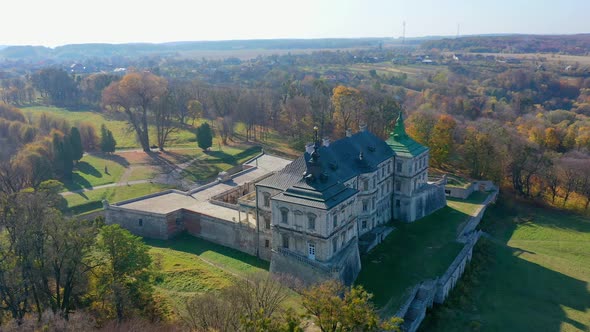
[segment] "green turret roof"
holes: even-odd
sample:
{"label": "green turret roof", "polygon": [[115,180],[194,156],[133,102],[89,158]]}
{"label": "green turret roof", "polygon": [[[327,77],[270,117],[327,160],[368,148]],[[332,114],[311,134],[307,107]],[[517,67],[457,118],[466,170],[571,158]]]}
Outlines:
{"label": "green turret roof", "polygon": [[424,146],[417,142],[407,135],[404,124],[402,112],[401,111],[398,117],[394,128],[386,142],[396,154],[397,156],[409,158],[417,156],[428,150],[428,148]]}

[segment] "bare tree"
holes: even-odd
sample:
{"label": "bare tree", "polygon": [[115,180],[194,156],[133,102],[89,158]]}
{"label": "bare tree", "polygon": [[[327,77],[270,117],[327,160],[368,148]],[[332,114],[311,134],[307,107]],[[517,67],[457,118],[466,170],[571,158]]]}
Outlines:
{"label": "bare tree", "polygon": [[239,89],[231,88],[217,88],[210,92],[210,97],[212,109],[217,120],[219,127],[218,129],[222,139],[222,142],[225,146],[229,137],[233,136],[233,116],[237,108],[240,95]]}
{"label": "bare tree", "polygon": [[167,88],[167,83],[165,79],[157,76],[148,72],[136,72],[125,75],[120,81],[111,83],[103,92],[102,104],[114,111],[122,110],[127,115],[129,124],[133,128],[144,151],[149,153],[150,149],[148,127],[148,113],[151,109],[165,93]]}

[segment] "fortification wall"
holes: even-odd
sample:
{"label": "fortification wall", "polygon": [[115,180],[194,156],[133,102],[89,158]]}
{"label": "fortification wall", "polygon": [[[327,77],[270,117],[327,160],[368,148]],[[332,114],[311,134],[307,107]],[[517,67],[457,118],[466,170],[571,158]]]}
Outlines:
{"label": "fortification wall", "polygon": [[489,204],[496,201],[498,192],[494,190],[484,202],[477,215],[471,217],[467,224],[459,234],[457,241],[466,244],[447,269],[444,274],[433,280],[424,281],[414,286],[408,294],[406,299],[395,315],[404,319],[403,328],[404,331],[413,332],[417,330],[425,317],[427,309],[433,306],[434,303],[440,304],[444,302],[464,272],[467,265],[472,260],[473,250],[483,232],[475,230],[484,215],[486,209]]}
{"label": "fortification wall", "polygon": [[305,285],[309,285],[322,282],[329,279],[338,279],[346,285],[351,285],[357,277],[360,272],[361,268],[360,254],[358,248],[358,242],[355,237],[347,246],[334,260],[326,263],[312,260],[287,250],[280,248],[273,252],[270,267],[270,272],[279,275],[288,275],[295,278]]}
{"label": "fortification wall", "polygon": [[166,240],[173,237],[184,230],[179,213],[175,212],[167,215],[163,214],[149,213],[135,210],[131,210],[115,206],[107,206],[104,211],[106,224],[118,224],[122,227],[128,230],[135,235],[149,238]]}
{"label": "fortification wall", "polygon": [[189,234],[225,246],[256,256],[257,242],[257,238],[256,229],[247,224],[229,221],[189,211],[185,210],[182,212],[183,218],[184,226]]}
{"label": "fortification wall", "polygon": [[445,188],[445,194],[450,197],[462,199],[466,199],[475,191],[491,191],[496,189],[492,181],[486,181],[482,180],[480,181],[476,181],[472,182],[469,186],[465,187],[459,187],[447,185]]}

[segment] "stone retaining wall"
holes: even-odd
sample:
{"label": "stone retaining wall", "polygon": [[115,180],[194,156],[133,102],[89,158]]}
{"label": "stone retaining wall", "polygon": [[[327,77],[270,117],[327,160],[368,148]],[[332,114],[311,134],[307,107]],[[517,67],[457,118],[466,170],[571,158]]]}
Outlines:
{"label": "stone retaining wall", "polygon": [[475,191],[488,191],[495,190],[496,188],[492,181],[485,181],[476,181],[472,182],[469,186],[465,187],[458,187],[450,185],[445,185],[445,194],[450,197],[462,199],[466,199]]}
{"label": "stone retaining wall", "polygon": [[476,216],[472,216],[458,236],[457,241],[466,244],[447,269],[444,274],[433,280],[424,281],[413,287],[395,315],[404,319],[402,327],[403,331],[413,332],[417,330],[425,317],[427,309],[432,307],[435,303],[440,304],[444,302],[464,272],[467,264],[471,261],[473,250],[483,232],[475,230],[483,216],[488,205],[496,201],[498,191],[493,191],[486,199]]}

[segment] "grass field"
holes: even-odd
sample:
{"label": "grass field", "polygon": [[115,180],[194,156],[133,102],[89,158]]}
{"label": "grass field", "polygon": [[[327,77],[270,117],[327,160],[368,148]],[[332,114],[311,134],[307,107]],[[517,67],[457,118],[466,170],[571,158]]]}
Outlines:
{"label": "grass field", "polygon": [[204,182],[213,178],[220,172],[227,170],[234,166],[241,164],[259,154],[261,151],[260,147],[256,146],[228,146],[222,147],[222,150],[215,150],[207,152],[206,156],[195,161],[190,166],[183,170],[182,176],[186,179],[195,182]]}
{"label": "grass field", "polygon": [[64,196],[67,202],[69,211],[75,214],[87,213],[95,210],[102,209],[102,200],[106,199],[111,203],[125,200],[161,191],[171,187],[168,186],[150,183],[143,183],[128,186],[110,187]]}
{"label": "grass field", "polygon": [[432,214],[413,223],[394,223],[396,228],[386,240],[367,255],[362,258],[362,269],[356,283],[362,285],[370,292],[374,294],[374,301],[377,306],[383,308],[389,313],[395,313],[401,302],[406,291],[420,281],[433,278],[442,274],[464,246],[456,241],[459,229],[467,219],[474,206],[478,206],[488,196],[483,194],[474,194],[468,200],[461,202],[457,200],[449,203],[445,208],[439,210]]}
{"label": "grass field", "polygon": [[590,331],[590,219],[553,210],[527,206],[504,199],[487,211],[482,224],[483,229],[492,236],[480,242],[476,248],[473,261],[447,302],[435,309],[422,326],[422,331]]}
{"label": "grass field", "polygon": [[468,198],[464,200],[453,198],[447,197],[447,205],[452,208],[460,211],[469,215],[475,216],[481,206],[481,204],[487,197],[489,193],[486,192],[474,191]]}
{"label": "grass field", "polygon": [[172,241],[154,240],[144,240],[151,247],[150,252],[159,275],[156,281],[156,290],[162,294],[175,307],[182,306],[185,300],[191,296],[205,292],[219,290],[238,282],[244,282],[242,279],[254,274],[268,274],[269,263],[247,254],[194,237],[184,233]]}
{"label": "grass field", "polygon": [[85,155],[78,163],[75,168],[73,173],[72,180],[64,183],[66,190],[72,191],[84,188],[89,188],[117,182],[125,170],[125,166],[108,156],[101,156]]}
{"label": "grass field", "polygon": [[[134,148],[140,147],[133,132],[129,130],[129,127],[122,114],[113,114],[90,111],[76,111],[63,108],[53,107],[35,106],[22,108],[25,114],[29,115],[34,119],[38,118],[42,113],[46,113],[61,118],[68,120],[73,126],[81,122],[85,122],[93,124],[96,128],[98,134],[100,134],[100,127],[103,123],[108,129],[112,131],[117,143],[117,149]],[[193,129],[182,129],[177,132],[171,134],[170,146],[184,146],[195,145],[196,138]],[[155,134],[155,128],[150,127],[151,136],[150,141],[154,145],[156,141]]]}

